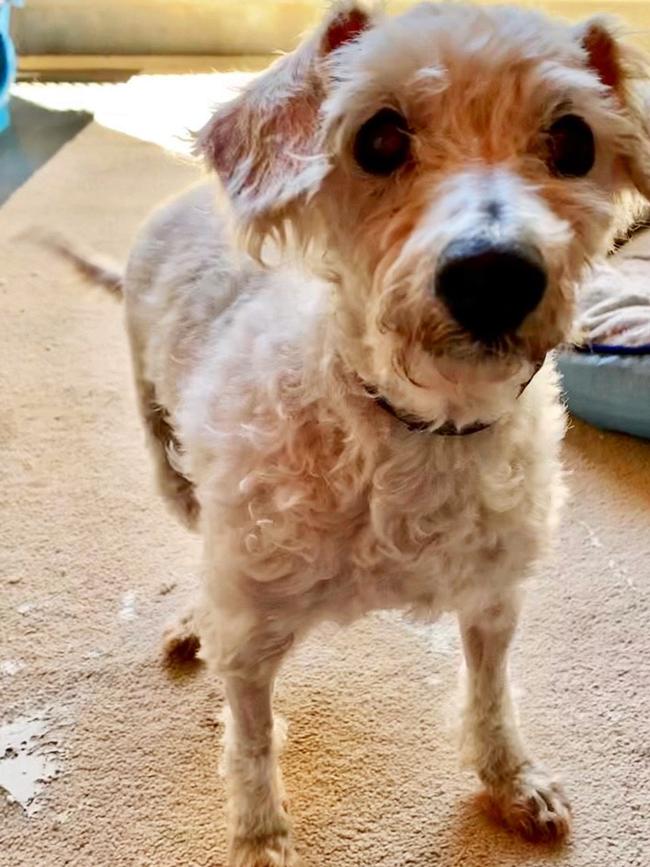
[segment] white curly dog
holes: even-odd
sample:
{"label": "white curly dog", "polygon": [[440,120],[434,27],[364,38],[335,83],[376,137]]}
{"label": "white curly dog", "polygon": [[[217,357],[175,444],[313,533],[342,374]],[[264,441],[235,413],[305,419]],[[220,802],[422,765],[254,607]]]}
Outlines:
{"label": "white curly dog", "polygon": [[193,654],[199,645],[224,681],[229,709],[224,760],[228,800],[231,867],[287,867],[298,863],[284,800],[271,705],[273,680],[287,651],[324,618],[348,622],[376,609],[401,609],[430,622],[442,612],[457,612],[467,665],[464,740],[474,766],[507,825],[531,838],[562,837],[570,827],[570,810],[561,786],[532,760],[517,730],[507,676],[507,652],[519,616],[521,583],[546,548],[564,495],[558,451],[565,424],[550,351],[571,336],[576,288],[588,266],[610,247],[625,199],[650,194],[650,140],[632,84],[643,75],[642,60],[617,37],[609,22],[593,19],[577,27],[516,8],[424,3],[397,17],[348,2],[336,4],[318,31],[215,113],[197,141],[222,183],[195,188],[154,215],[133,249],[123,286],[138,394],[161,489],[176,513],[202,533],[205,551],[202,599],[166,637],[168,653]]}

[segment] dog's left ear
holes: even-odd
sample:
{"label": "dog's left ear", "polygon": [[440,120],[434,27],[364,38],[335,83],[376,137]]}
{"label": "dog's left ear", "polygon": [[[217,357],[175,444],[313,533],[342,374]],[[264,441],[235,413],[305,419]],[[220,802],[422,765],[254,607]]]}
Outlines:
{"label": "dog's left ear", "polygon": [[347,1],[337,3],[319,29],[292,53],[282,58],[231,102],[220,108],[200,133],[197,140],[197,152],[202,152],[221,178],[241,225],[250,227],[258,218],[280,218],[291,203],[315,189],[328,171],[327,160],[318,152],[316,138],[320,108],[325,96],[326,78],[324,74],[325,61],[334,52],[356,40],[371,24],[371,16],[360,4]]}
{"label": "dog's left ear", "polygon": [[650,68],[648,60],[641,51],[622,41],[617,35],[615,26],[607,19],[595,16],[577,27],[577,35],[585,53],[588,66],[599,78],[603,85],[610,89],[613,97],[626,112],[631,122],[633,133],[625,148],[625,157],[630,177],[634,185],[645,198],[650,200]]}

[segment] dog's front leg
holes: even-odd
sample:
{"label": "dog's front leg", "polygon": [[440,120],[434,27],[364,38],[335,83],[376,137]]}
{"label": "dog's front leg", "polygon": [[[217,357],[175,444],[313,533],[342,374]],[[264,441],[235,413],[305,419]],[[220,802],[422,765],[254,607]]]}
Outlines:
{"label": "dog's front leg", "polygon": [[226,677],[226,690],[229,712],[227,717],[223,767],[227,793],[230,846],[229,855],[229,867],[293,867],[299,863],[293,849],[289,820],[284,804],[284,794],[278,760],[282,737],[272,713],[272,671],[267,665],[256,671],[246,671]]}
{"label": "dog's front leg", "polygon": [[561,787],[529,758],[518,730],[509,688],[507,656],[518,618],[519,599],[514,595],[498,599],[484,608],[460,612],[459,619],[467,668],[467,692],[463,723],[465,744],[469,747],[472,761],[502,818],[510,827],[530,839],[550,839],[563,837],[570,828],[570,808]]}

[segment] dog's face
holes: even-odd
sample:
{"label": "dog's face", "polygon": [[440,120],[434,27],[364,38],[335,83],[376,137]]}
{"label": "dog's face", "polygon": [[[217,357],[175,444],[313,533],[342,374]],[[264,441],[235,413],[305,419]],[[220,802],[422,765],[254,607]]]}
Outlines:
{"label": "dog's face", "polygon": [[384,388],[397,378],[406,389],[466,383],[522,382],[549,350],[570,336],[576,286],[585,265],[610,242],[616,198],[634,185],[647,195],[650,184],[650,144],[630,105],[627,84],[629,57],[599,21],[574,28],[516,8],[422,4],[396,19],[373,18],[348,2],[337,9],[316,36],[264,76],[236,102],[215,116],[200,140],[225,182],[239,217],[257,240],[290,221],[302,243],[323,252],[337,284],[338,318],[343,349],[360,374]]}

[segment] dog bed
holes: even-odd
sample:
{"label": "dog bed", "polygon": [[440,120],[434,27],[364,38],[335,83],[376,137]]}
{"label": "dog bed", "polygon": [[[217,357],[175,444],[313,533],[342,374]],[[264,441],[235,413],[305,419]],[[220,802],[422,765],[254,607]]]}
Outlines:
{"label": "dog bed", "polygon": [[[597,270],[587,285],[582,302],[579,323],[583,335],[581,343],[573,349],[560,353],[558,361],[563,380],[568,408],[573,414],[598,427],[650,439],[650,249],[647,255],[632,249],[627,253],[616,256]],[[644,247],[650,242],[650,233],[644,233]]]}

